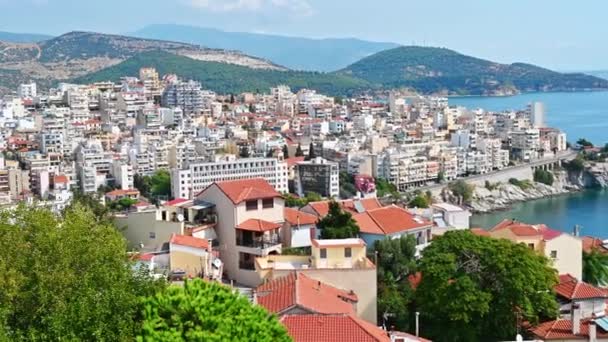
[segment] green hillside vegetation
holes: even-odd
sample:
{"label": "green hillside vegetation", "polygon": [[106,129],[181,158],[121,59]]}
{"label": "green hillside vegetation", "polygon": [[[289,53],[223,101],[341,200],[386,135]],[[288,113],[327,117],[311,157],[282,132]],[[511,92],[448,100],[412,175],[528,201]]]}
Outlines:
{"label": "green hillside vegetation", "polygon": [[370,88],[370,84],[365,81],[348,76],[329,73],[256,69],[235,65],[217,62],[200,61],[162,51],[153,51],[139,54],[116,65],[76,79],[75,82],[82,83],[89,83],[101,81],[117,81],[123,76],[137,76],[140,67],[154,67],[161,75],[168,74],[175,74],[185,79],[192,79],[202,82],[204,88],[221,93],[262,92],[279,84],[287,84],[295,90],[306,88],[314,89],[323,93],[333,95],[349,95]]}
{"label": "green hillside vegetation", "polygon": [[365,58],[340,71],[341,74],[354,76],[388,88],[410,87],[425,93],[439,93],[467,95],[526,92],[539,91],[602,89],[608,88],[608,81],[584,74],[563,74],[524,63],[502,64],[468,56],[443,48],[408,46],[383,51]]}

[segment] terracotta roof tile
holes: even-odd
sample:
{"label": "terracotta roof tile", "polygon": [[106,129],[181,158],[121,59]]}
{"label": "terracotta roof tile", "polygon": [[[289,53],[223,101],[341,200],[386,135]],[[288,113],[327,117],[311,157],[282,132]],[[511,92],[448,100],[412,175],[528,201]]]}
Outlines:
{"label": "terracotta roof tile", "polygon": [[334,342],[338,341],[361,342],[389,342],[390,339],[387,333],[375,325],[349,315],[286,315],[281,318],[281,321],[286,327],[290,336],[297,342]]}
{"label": "terracotta roof tile", "polygon": [[192,247],[193,248],[208,249],[208,242],[207,240],[194,237],[185,235],[173,234],[172,235],[170,240],[170,244]]}
{"label": "terracotta roof tile", "polygon": [[313,225],[317,223],[318,219],[316,216],[296,209],[286,207],[284,210],[284,217],[285,221],[292,225]]}
{"label": "terracotta roof tile", "polygon": [[559,275],[559,282],[554,288],[556,294],[560,296],[570,300],[574,300],[598,298],[608,298],[603,290],[587,283],[578,280],[574,277],[569,274]]}
{"label": "terracotta roof tile", "polygon": [[608,248],[607,248],[603,246],[603,241],[600,239],[594,237],[588,236],[584,236],[583,238],[582,236],[583,251],[589,254],[592,250],[596,250],[602,253],[608,253]]}
{"label": "terracotta roof tile", "polygon": [[[280,197],[281,195],[275,190],[273,186],[264,179],[260,178],[253,179],[246,179],[230,181],[217,182],[209,186],[216,185],[234,204],[238,204],[244,201],[258,199]],[[205,188],[199,195],[205,191]]]}
{"label": "terracotta roof tile", "polygon": [[358,300],[356,295],[349,291],[342,290],[313,279],[302,273],[293,272],[286,276],[271,281],[260,286],[256,289],[258,304],[264,307],[271,312],[279,314],[279,315],[289,309],[297,306],[313,313],[326,314],[350,313],[355,314],[355,309],[353,303]]}
{"label": "terracotta roof tile", "polygon": [[368,210],[362,213],[353,215],[353,217],[357,222],[362,233],[381,234],[388,235],[424,227],[431,226],[431,222],[415,216],[402,208],[393,205],[391,206]]}
{"label": "terracotta roof tile", "polygon": [[[383,207],[376,198],[366,198],[368,199],[352,200],[343,200],[338,202],[341,206],[343,210],[348,211],[352,213],[357,213],[355,206],[355,202],[359,202],[366,211]],[[323,217],[327,215],[329,211],[329,205],[330,201],[320,201],[316,202],[312,202],[308,204],[317,214],[319,217]]]}
{"label": "terracotta roof tile", "polygon": [[489,237],[490,235],[490,234],[487,230],[480,228],[471,228],[470,231],[472,233],[479,236],[484,236]]}
{"label": "terracotta roof tile", "polygon": [[[587,340],[589,336],[589,325],[592,319],[588,318],[586,319],[582,319],[580,323],[580,334],[573,334],[572,329],[572,321],[569,319],[561,319],[545,322],[529,330],[536,336],[546,341],[551,340],[567,340],[574,339],[572,340],[582,339]],[[599,327],[596,327],[596,336],[603,339],[608,337],[608,333],[603,330]]]}
{"label": "terracotta roof tile", "polygon": [[164,203],[164,206],[176,206],[185,202],[189,201],[188,199],[178,198],[175,199]]}
{"label": "terracotta roof tile", "polygon": [[276,223],[266,221],[259,219],[249,219],[236,226],[237,229],[245,230],[249,231],[262,232],[277,229],[281,227],[281,225]]}

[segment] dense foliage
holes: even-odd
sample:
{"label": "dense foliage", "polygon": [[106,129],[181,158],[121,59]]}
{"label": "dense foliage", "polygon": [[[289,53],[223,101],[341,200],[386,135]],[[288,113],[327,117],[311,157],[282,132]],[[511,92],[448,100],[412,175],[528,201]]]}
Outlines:
{"label": "dense foliage", "polygon": [[517,244],[504,239],[496,239],[474,235],[468,231],[451,231],[437,238],[425,250],[419,266],[422,278],[415,294],[417,309],[421,314],[422,335],[437,341],[485,341],[510,340],[516,335],[518,322],[526,321],[534,324],[543,318],[554,318],[558,312],[558,305],[552,289],[558,280],[555,270],[550,267],[548,259],[523,244]]}
{"label": "dense foliage", "polygon": [[449,184],[448,187],[452,193],[456,196],[460,198],[463,203],[470,203],[473,197],[474,187],[473,185],[467,183],[463,180],[459,180]]}
{"label": "dense foliage", "polygon": [[417,194],[408,204],[408,206],[414,208],[427,208],[429,207],[431,203],[430,198],[425,195],[421,194]]}
{"label": "dense foliage", "polygon": [[588,253],[583,251],[583,280],[588,283],[598,286],[604,286],[608,284],[608,254],[602,253],[595,249]]}
{"label": "dense foliage", "polygon": [[120,341],[133,340],[140,328],[138,317],[142,309],[140,297],[150,295],[163,287],[162,283],[155,282],[133,270],[127,258],[125,241],[115,227],[98,217],[88,208],[76,203],[59,217],[48,210],[22,206],[13,211],[0,211],[0,324],[0,340],[20,341]]}
{"label": "dense foliage", "polygon": [[307,192],[304,197],[296,197],[290,194],[284,194],[283,197],[285,201],[285,207],[295,207],[300,208],[306,205],[311,202],[321,201],[322,199],[321,195],[315,192]]}
{"label": "dense foliage", "polygon": [[167,199],[171,196],[171,183],[170,174],[167,170],[161,169],[155,172],[152,176],[144,176],[137,174],[134,177],[134,186],[139,190],[141,195],[147,198],[154,200],[158,198]]}
{"label": "dense foliage", "polygon": [[410,87],[424,93],[444,92],[449,94],[476,95],[525,91],[572,90],[578,89],[608,88],[608,80],[582,74],[564,74],[523,63],[501,64],[460,54],[454,51],[442,48],[410,46],[404,46],[380,52],[362,59],[343,70],[339,73],[353,76],[387,88]]}
{"label": "dense foliage", "polygon": [[545,184],[551,186],[554,182],[554,178],[553,174],[549,171],[544,170],[540,169],[537,169],[534,173],[534,181],[537,182]]}
{"label": "dense foliage", "polygon": [[157,294],[146,299],[144,304],[145,308],[142,334],[138,337],[139,341],[237,341],[292,341],[285,329],[280,323],[275,316],[270,314],[261,306],[253,305],[244,297],[236,294],[228,287],[212,282],[207,282],[198,279],[191,281],[186,281],[183,287],[177,286],[170,287],[163,293]]}
{"label": "dense foliage", "polygon": [[400,195],[395,185],[391,183],[387,180],[382,178],[376,178],[375,181],[376,188],[377,194],[378,197],[382,197],[390,195],[394,197],[400,197]]}
{"label": "dense foliage", "polygon": [[329,204],[329,211],[327,215],[320,220],[317,225],[320,230],[322,239],[340,239],[357,237],[359,233],[359,228],[357,222],[352,218],[352,214],[341,209],[340,204],[332,200]]}
{"label": "dense foliage", "polygon": [[260,92],[280,84],[287,84],[294,90],[305,88],[314,89],[328,95],[351,95],[358,91],[372,88],[368,82],[345,75],[329,73],[256,69],[231,64],[196,60],[162,51],[154,51],[140,54],[128,59],[121,63],[77,79],[76,82],[83,83],[89,83],[99,81],[117,81],[124,76],[137,76],[140,68],[144,66],[156,68],[160,74],[174,74],[187,79],[193,79],[202,82],[204,88],[223,93]]}
{"label": "dense foliage", "polygon": [[526,190],[532,187],[533,185],[530,180],[524,179],[526,180],[520,180],[515,178],[511,178],[508,180],[510,184],[514,185],[522,189],[522,190]]}
{"label": "dense foliage", "polygon": [[407,331],[409,327],[409,320],[410,314],[409,310],[413,295],[412,289],[407,281],[407,277],[415,272],[416,268],[415,249],[415,239],[410,235],[405,235],[397,239],[388,239],[376,241],[374,245],[374,252],[377,258],[378,297],[377,302],[378,322],[382,322],[387,327],[393,326],[398,330],[403,331]]}

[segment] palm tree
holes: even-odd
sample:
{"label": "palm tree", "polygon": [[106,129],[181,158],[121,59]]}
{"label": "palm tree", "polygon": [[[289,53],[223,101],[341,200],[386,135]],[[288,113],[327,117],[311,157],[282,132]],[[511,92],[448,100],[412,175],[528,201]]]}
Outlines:
{"label": "palm tree", "polygon": [[601,252],[594,248],[590,253],[583,252],[583,280],[588,283],[598,286],[604,286],[608,284],[608,254]]}

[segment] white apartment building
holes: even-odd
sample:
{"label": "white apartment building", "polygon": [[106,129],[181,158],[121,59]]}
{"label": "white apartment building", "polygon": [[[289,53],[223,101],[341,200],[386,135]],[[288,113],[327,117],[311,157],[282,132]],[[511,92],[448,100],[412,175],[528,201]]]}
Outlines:
{"label": "white apartment building", "polygon": [[197,112],[203,109],[203,99],[201,86],[201,82],[191,81],[184,82],[182,81],[177,81],[168,85],[165,89],[162,95],[162,104],[166,107],[180,107],[185,113]]}
{"label": "white apartment building", "polygon": [[37,86],[35,82],[31,82],[31,83],[24,84],[20,84],[18,88],[18,96],[21,98],[29,98],[31,99],[36,97],[37,95]]}
{"label": "white apartment building", "polygon": [[527,130],[517,131],[511,132],[511,149],[514,157],[525,161],[529,161],[533,159],[537,159],[539,155],[540,143],[540,134],[539,129],[525,129]]}
{"label": "white apartment building", "polygon": [[111,153],[104,151],[101,143],[96,140],[89,140],[78,146],[76,154],[76,169],[82,191],[86,193],[97,191],[98,187],[106,182],[106,175],[110,174],[112,166],[112,157]]}
{"label": "white apartment building", "polygon": [[119,188],[123,190],[134,189],[134,176],[133,167],[120,159],[115,159],[112,164],[112,174],[115,180],[115,185],[119,187]]}
{"label": "white apartment building", "polygon": [[288,169],[286,163],[275,158],[246,158],[238,159],[232,155],[218,157],[214,162],[190,163],[186,169],[171,169],[171,184],[173,198],[184,198],[189,199],[193,197],[208,186],[215,182],[244,179],[263,178],[273,186],[278,192],[283,193],[288,192]]}
{"label": "white apartment building", "polygon": [[478,146],[478,150],[487,155],[488,161],[488,166],[490,169],[499,170],[507,166],[509,162],[509,151],[502,148],[502,143],[498,138],[491,139],[479,139]]}

